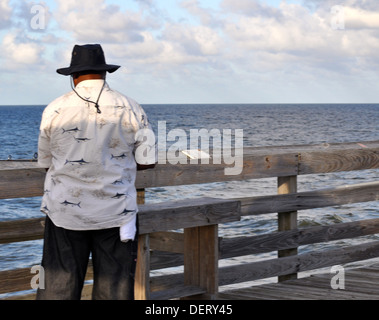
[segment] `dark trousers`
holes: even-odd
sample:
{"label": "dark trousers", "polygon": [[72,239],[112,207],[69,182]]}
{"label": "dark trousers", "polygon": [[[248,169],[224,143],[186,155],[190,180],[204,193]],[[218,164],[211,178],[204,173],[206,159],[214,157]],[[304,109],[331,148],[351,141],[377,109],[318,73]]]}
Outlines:
{"label": "dark trousers", "polygon": [[90,254],[92,254],[92,258],[94,277],[92,300],[134,300],[134,278],[137,254],[137,241],[131,241],[124,243],[120,241],[119,228],[91,231],[72,231],[57,227],[47,216],[45,227],[44,243],[42,264],[45,274],[45,289],[37,289],[37,300],[80,300]]}

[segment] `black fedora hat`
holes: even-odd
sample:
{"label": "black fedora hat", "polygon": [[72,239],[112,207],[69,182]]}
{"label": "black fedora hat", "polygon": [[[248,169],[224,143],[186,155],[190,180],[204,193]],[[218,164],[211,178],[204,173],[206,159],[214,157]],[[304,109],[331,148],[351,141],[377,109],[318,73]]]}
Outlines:
{"label": "black fedora hat", "polygon": [[57,73],[67,76],[75,73],[87,71],[107,71],[112,74],[121,67],[117,65],[106,64],[104,53],[101,45],[97,44],[88,44],[83,46],[75,45],[72,53],[72,57],[70,67],[66,68],[61,68],[57,70]]}

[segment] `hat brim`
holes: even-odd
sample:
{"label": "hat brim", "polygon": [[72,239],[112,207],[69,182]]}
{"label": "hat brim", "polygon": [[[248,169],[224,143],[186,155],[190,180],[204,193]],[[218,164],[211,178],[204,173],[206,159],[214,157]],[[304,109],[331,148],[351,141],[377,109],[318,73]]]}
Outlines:
{"label": "hat brim", "polygon": [[57,73],[66,76],[72,75],[72,74],[85,71],[106,71],[110,73],[112,73],[116,71],[121,67],[117,65],[103,64],[105,65],[87,66],[72,66],[67,68],[63,68],[57,69]]}

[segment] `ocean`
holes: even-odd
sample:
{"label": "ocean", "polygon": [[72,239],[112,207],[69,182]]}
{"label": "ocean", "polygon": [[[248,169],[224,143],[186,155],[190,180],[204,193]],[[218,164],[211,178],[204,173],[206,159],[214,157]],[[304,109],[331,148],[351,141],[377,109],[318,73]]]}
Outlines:
{"label": "ocean", "polygon": [[[244,146],[251,147],[367,141],[379,140],[379,104],[203,104],[142,105],[156,131],[158,126],[158,121],[165,121],[168,131],[172,129],[184,129],[187,133],[191,129],[244,129]],[[31,159],[37,151],[39,128],[42,113],[45,106],[0,106],[0,160],[9,159]],[[152,188],[146,190],[146,202],[154,202],[207,196],[221,198],[241,197],[276,194],[276,178],[237,182],[213,183],[194,186],[183,186]],[[299,215],[299,226],[303,227],[353,221],[362,219],[377,218],[379,214],[379,202],[370,202],[345,206],[301,211]],[[28,267],[40,264],[42,251],[42,240],[0,245],[0,271]],[[299,192],[334,186],[374,181],[378,180],[379,170],[363,171],[314,175],[299,177]],[[247,235],[258,235],[276,230],[276,215],[264,215],[244,218],[240,222],[220,227],[220,236],[229,237]],[[41,198],[0,200],[0,221],[44,217],[39,208]],[[377,235],[360,239],[327,243],[329,247],[378,239]],[[300,253],[316,249],[325,245],[304,246],[300,248]],[[273,255],[275,253],[258,256],[250,259],[264,259]]]}

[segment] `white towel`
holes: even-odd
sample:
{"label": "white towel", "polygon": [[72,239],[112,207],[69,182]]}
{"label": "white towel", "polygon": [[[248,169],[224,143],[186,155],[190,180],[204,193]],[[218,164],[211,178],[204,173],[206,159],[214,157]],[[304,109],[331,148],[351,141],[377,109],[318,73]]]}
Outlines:
{"label": "white towel", "polygon": [[136,217],[126,224],[120,227],[120,237],[122,242],[127,243],[127,242],[135,239],[136,233]]}

